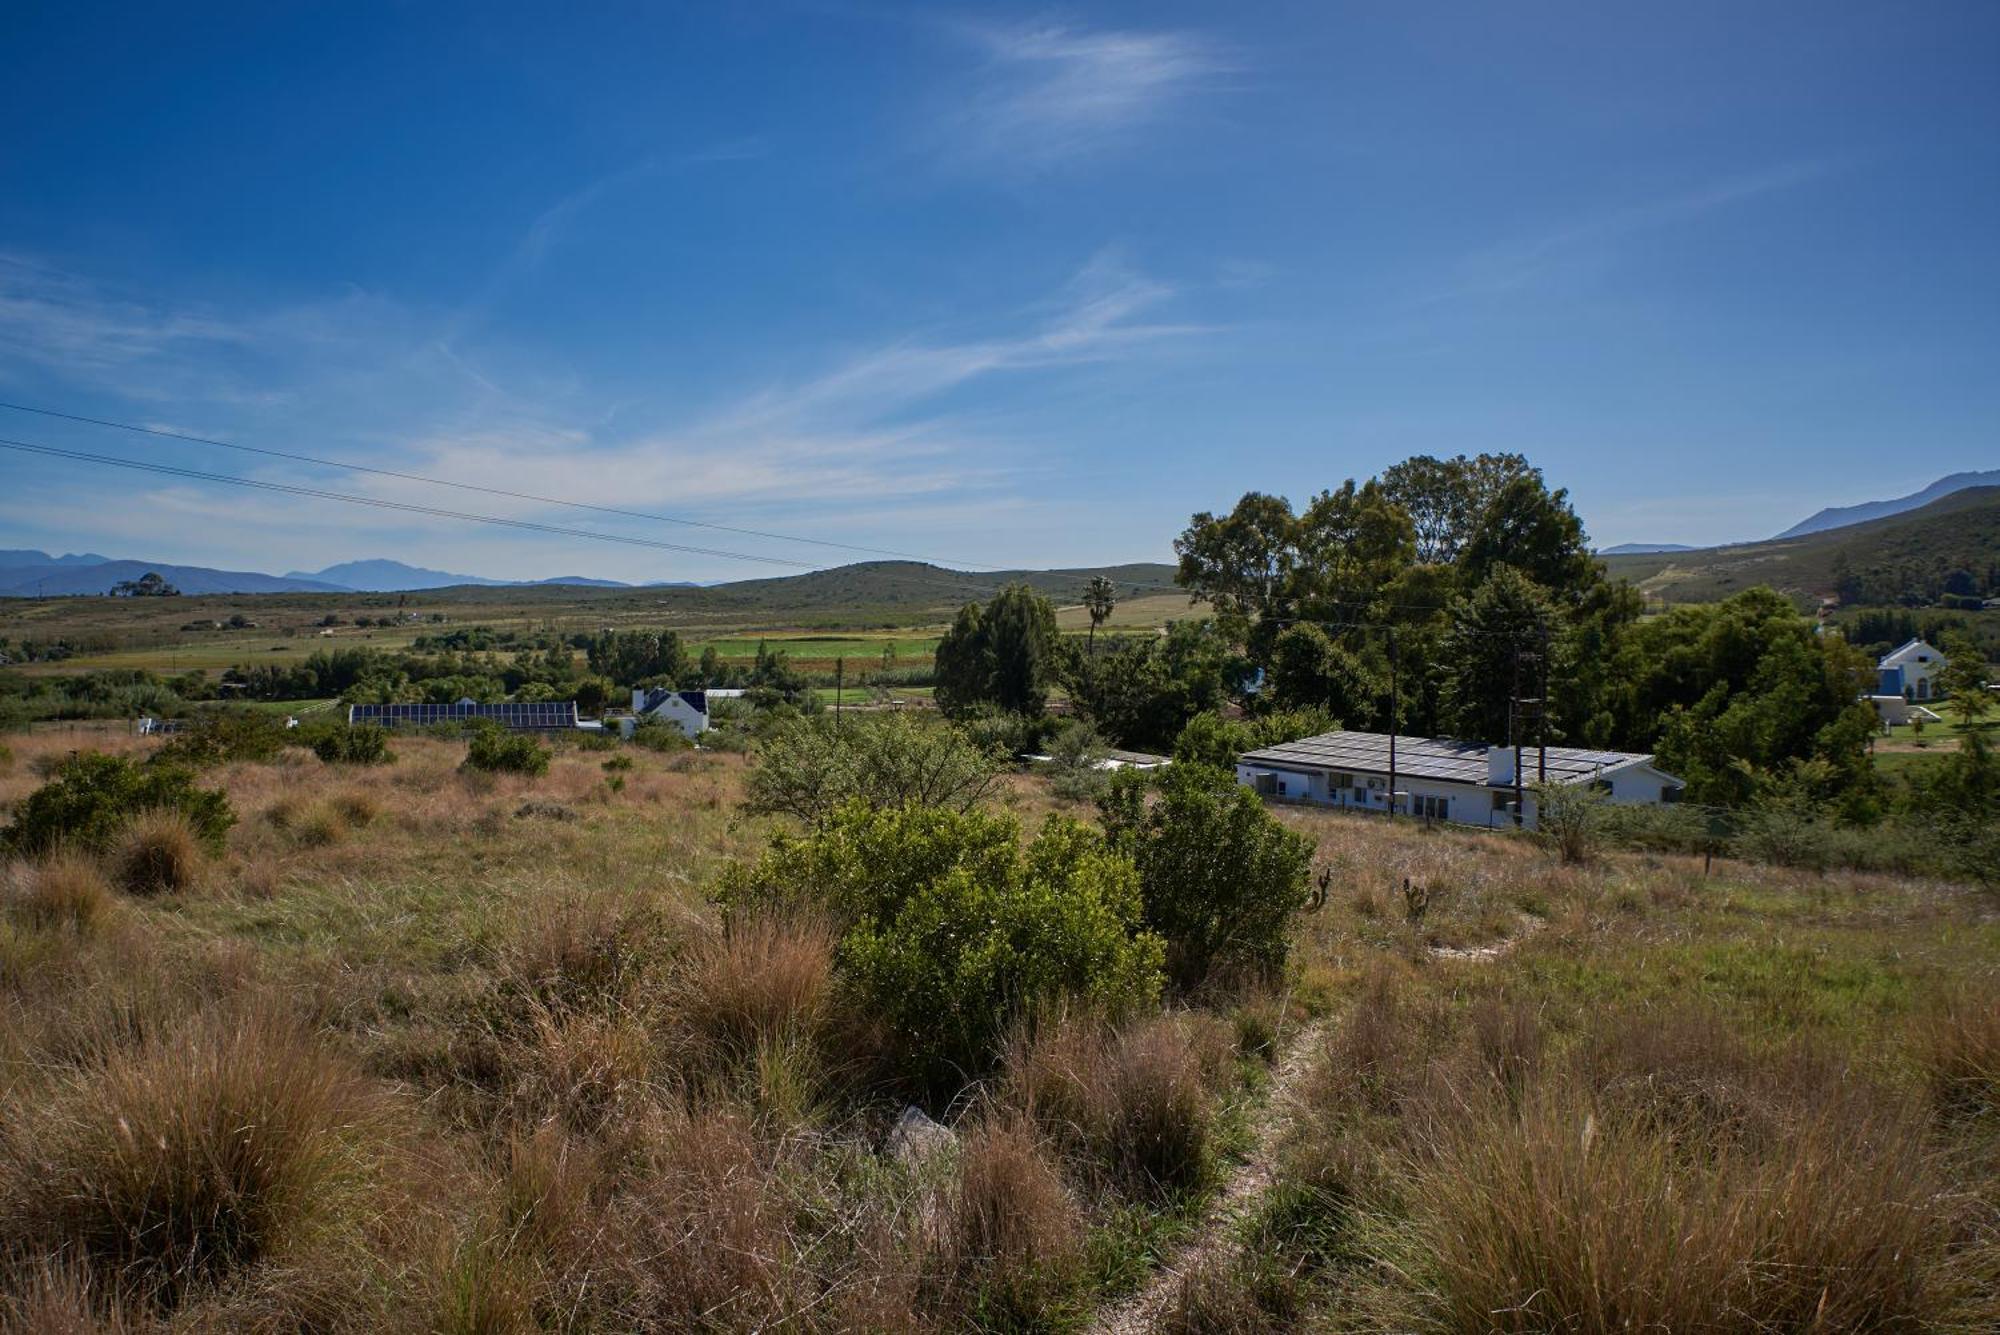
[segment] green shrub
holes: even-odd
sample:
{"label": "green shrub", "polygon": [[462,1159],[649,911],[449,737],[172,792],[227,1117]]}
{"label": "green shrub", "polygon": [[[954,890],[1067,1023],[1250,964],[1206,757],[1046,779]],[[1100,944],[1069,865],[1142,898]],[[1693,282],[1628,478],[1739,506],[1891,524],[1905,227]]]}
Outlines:
{"label": "green shrub", "polygon": [[1603,827],[1602,813],[1607,804],[1606,797],[1585,784],[1556,782],[1533,784],[1537,831],[1563,862],[1574,864],[1588,861],[1596,849]]}
{"label": "green shrub", "polygon": [[370,722],[348,726],[337,726],[320,733],[312,739],[311,747],[321,761],[330,764],[373,765],[391,763],[395,758],[388,746],[388,732],[381,726]]}
{"label": "green shrub", "polygon": [[1186,724],[1173,747],[1173,759],[1178,763],[1207,765],[1218,768],[1233,769],[1242,753],[1253,748],[1248,730],[1241,725],[1212,712],[1197,715]]}
{"label": "green shrub", "polygon": [[747,809],[755,813],[793,815],[809,823],[820,823],[849,801],[860,800],[879,808],[918,804],[966,811],[977,803],[996,783],[1000,767],[998,755],[973,743],[960,731],[939,721],[908,714],[851,717],[838,725],[827,717],[793,719],[762,744],[758,762],[749,774]]}
{"label": "green shrub", "polygon": [[290,739],[281,719],[271,714],[238,709],[198,713],[184,730],[170,737],[155,753],[155,761],[181,764],[197,768],[238,761],[267,762],[276,757]]}
{"label": "green shrub", "polygon": [[1096,728],[1089,722],[1073,719],[1060,726],[1048,740],[1048,749],[1051,786],[1056,795],[1071,801],[1093,800],[1103,789],[1109,772],[1099,767],[1108,754],[1107,746]]}
{"label": "green shrub", "polygon": [[510,732],[498,727],[489,726],[473,732],[462,767],[482,772],[505,772],[536,776],[546,774],[552,754],[530,734]]}
{"label": "green shrub", "polygon": [[1099,805],[1107,832],[1132,855],[1141,875],[1144,925],[1167,941],[1169,978],[1182,990],[1199,986],[1219,965],[1269,970],[1284,963],[1291,919],[1306,904],[1313,843],[1277,821],[1263,804],[1228,772],[1206,766],[1175,764],[1149,774],[1128,770],[1116,775]]}
{"label": "green shrub", "polygon": [[635,744],[657,752],[666,753],[692,749],[694,744],[679,728],[652,718],[641,720],[635,728],[630,740]]}
{"label": "green shrub", "polygon": [[184,814],[198,839],[218,850],[235,818],[224,793],[197,788],[191,771],[174,764],[137,764],[128,759],[91,752],[75,755],[57,766],[50,781],[35,791],[21,804],[3,838],[11,852],[39,854],[65,844],[96,852],[109,848],[128,819],[142,812],[164,809]]}
{"label": "green shrub", "polygon": [[858,801],[842,808],[806,838],[780,839],[757,865],[726,877],[721,895],[730,905],[818,908],[843,925],[836,967],[863,1013],[879,1019],[911,1074],[941,1088],[989,1066],[1007,1027],[1023,1012],[1074,997],[1114,1011],[1151,1000],[1158,993],[1163,947],[1156,937],[1139,930],[1138,876],[1128,857],[1078,822],[1052,817],[1025,850],[1010,817],[923,807],[877,808]]}

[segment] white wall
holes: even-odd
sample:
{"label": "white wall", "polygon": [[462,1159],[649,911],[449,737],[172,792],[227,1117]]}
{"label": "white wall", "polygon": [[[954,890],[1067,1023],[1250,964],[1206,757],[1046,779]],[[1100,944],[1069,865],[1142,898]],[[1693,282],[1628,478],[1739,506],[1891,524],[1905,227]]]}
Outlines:
{"label": "white wall", "polygon": [[709,726],[707,713],[696,710],[676,693],[668,693],[657,707],[650,711],[647,716],[677,726],[689,739],[695,739]]}

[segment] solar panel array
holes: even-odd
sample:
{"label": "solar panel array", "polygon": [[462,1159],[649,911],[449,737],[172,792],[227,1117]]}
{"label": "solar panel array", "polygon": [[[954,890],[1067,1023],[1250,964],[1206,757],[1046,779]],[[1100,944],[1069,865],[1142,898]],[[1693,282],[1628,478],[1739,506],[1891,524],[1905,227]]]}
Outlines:
{"label": "solar panel array", "polygon": [[[1389,767],[1389,735],[1380,733],[1335,732],[1245,753],[1244,763],[1387,774]],[[1472,742],[1399,736],[1396,740],[1397,775],[1483,785],[1488,784],[1488,745]],[[1557,747],[1546,748],[1548,777],[1555,782],[1572,782],[1592,778],[1602,770],[1635,761],[1650,760],[1647,755]],[[1539,750],[1523,746],[1521,760],[1524,780],[1537,776]]]}
{"label": "solar panel array", "polygon": [[580,724],[575,700],[484,704],[463,702],[444,704],[422,703],[401,703],[354,705],[349,710],[349,724],[372,723],[389,727],[407,726],[417,727],[485,718],[517,731],[548,731],[574,729]]}

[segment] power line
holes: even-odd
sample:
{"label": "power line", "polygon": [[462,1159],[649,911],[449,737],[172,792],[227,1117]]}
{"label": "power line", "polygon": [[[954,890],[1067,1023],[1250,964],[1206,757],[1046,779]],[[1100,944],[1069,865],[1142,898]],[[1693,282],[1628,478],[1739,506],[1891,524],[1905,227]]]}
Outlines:
{"label": "power line", "polygon": [[[0,448],[133,470],[395,511],[661,550],[786,567],[809,572],[820,569],[809,562],[788,558],[711,548],[431,506],[182,467],[66,449],[0,437]],[[900,578],[949,590],[962,596],[968,593],[993,594],[995,586],[972,578],[957,579],[903,573]]]}
{"label": "power line", "polygon": [[785,558],[702,547],[492,515],[472,513],[304,486],[58,448],[0,437],[0,448],[135,470],[377,508],[700,555],[806,569],[814,568],[807,562]]}
{"label": "power line", "polygon": [[490,495],[618,516],[786,542],[963,568],[963,562],[941,561],[906,552],[625,509],[377,467],[348,461],[326,458],[27,405],[0,401],[0,408],[162,438],[229,449],[240,452]]}

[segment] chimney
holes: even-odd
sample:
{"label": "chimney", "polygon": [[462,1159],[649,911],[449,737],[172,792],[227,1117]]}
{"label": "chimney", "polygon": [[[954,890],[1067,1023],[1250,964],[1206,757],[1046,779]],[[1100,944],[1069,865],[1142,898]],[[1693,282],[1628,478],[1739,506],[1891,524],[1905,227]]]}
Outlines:
{"label": "chimney", "polygon": [[1487,751],[1488,781],[1492,786],[1511,787],[1515,782],[1514,752],[1511,747],[1499,745],[1489,747]]}
{"label": "chimney", "polygon": [[632,710],[634,714],[642,712],[644,708],[648,692],[641,688],[634,688],[632,692]]}

